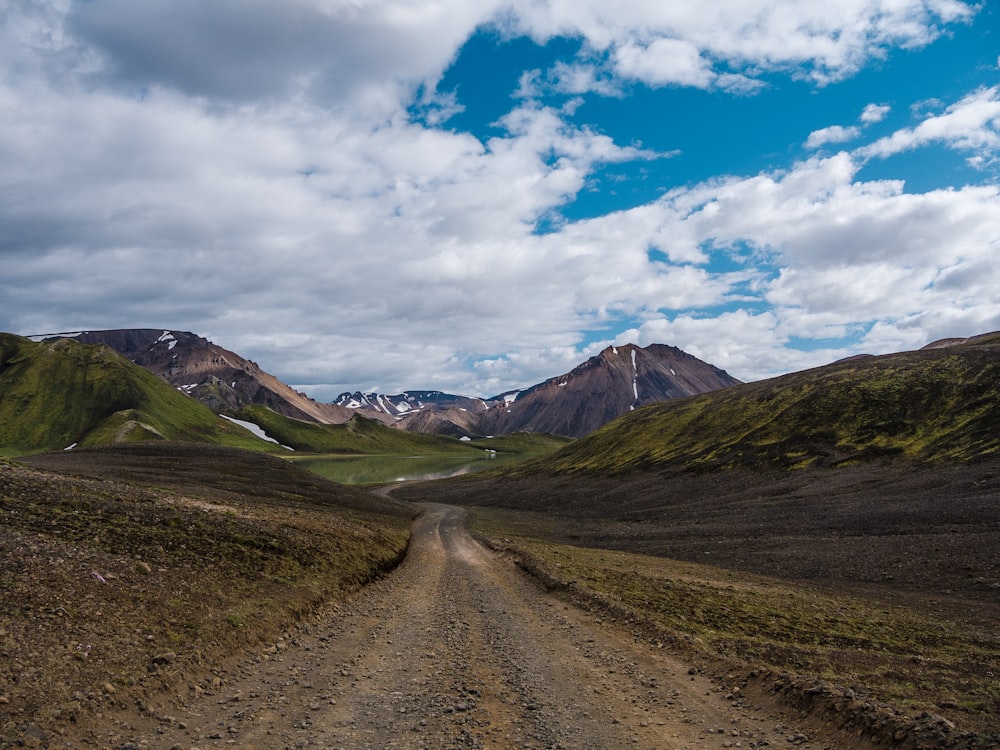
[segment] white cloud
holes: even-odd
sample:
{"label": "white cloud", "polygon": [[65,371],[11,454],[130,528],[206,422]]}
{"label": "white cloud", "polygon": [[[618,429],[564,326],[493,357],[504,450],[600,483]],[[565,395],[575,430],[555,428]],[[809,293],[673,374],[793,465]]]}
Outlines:
{"label": "white cloud", "polygon": [[885,118],[891,110],[891,107],[887,105],[869,104],[864,109],[860,118],[861,122],[866,125],[877,123],[885,119]]}
{"label": "white cloud", "polygon": [[691,41],[661,37],[647,44],[627,43],[616,47],[613,57],[613,66],[619,75],[644,81],[652,85],[674,84],[699,88],[708,88],[714,78],[709,61],[703,59],[697,46]]}
{"label": "white cloud", "polygon": [[[808,137],[804,145],[808,149],[816,149],[830,143],[844,143],[858,138],[862,133],[862,127],[856,126],[847,127],[836,125],[813,131]],[[882,121],[887,115],[891,108],[885,105],[868,104],[864,109],[859,119],[862,126],[868,126]]]}
{"label": "white cloud", "polygon": [[[782,172],[710,180],[669,190],[660,200],[572,223],[555,213],[578,196],[600,165],[663,158],[573,122],[579,99],[560,109],[531,102],[542,93],[623,95],[627,82],[752,91],[762,73],[798,66],[816,82],[842,78],[891,45],[919,45],[972,11],[962,3],[783,2],[650,3],[462,2],[211,2],[26,0],[12,4],[0,25],[0,157],[6,178],[0,182],[1,327],[28,334],[63,328],[164,327],[193,330],[252,358],[288,381],[327,389],[435,387],[487,395],[560,373],[603,346],[584,335],[673,343],[744,378],[820,362],[835,349],[796,355],[787,348],[790,337],[834,338],[864,328],[875,346],[996,322],[998,189],[987,185],[909,195],[898,182],[856,182],[861,159],[940,141],[990,157],[997,131],[996,89],[978,92],[918,126],[857,152],[809,160]],[[470,34],[498,14],[540,39],[564,32],[586,40],[582,57],[521,76],[522,102],[498,119],[492,139],[443,128],[464,103],[434,87]],[[870,105],[860,117],[865,125],[885,116],[884,105]],[[810,136],[819,145],[840,141],[831,127]],[[730,261],[725,272],[711,270],[710,261],[723,255]]]}
{"label": "white cloud", "polygon": [[819,148],[830,143],[841,143],[855,139],[860,135],[860,129],[856,127],[830,126],[810,133],[805,143],[806,148],[811,149]]}
{"label": "white cloud", "polygon": [[929,116],[914,128],[900,130],[858,151],[859,155],[867,157],[886,157],[933,143],[941,143],[953,149],[984,152],[994,158],[1000,147],[1000,86],[980,89],[947,108],[944,113],[934,116]]}
{"label": "white cloud", "polygon": [[504,18],[507,24],[542,41],[560,35],[581,36],[591,50],[607,56],[616,75],[637,79],[655,86],[669,83],[707,88],[713,86],[747,91],[760,72],[805,65],[809,77],[821,83],[839,80],[856,72],[868,59],[882,57],[889,47],[920,47],[933,41],[941,32],[942,25],[970,20],[978,10],[971,4],[953,1],[902,0],[889,4],[873,0],[841,0],[819,3],[808,0],[734,0],[699,3],[650,3],[643,0],[626,0],[609,5],[601,0],[582,0],[572,3],[539,0],[513,2],[514,12]]}

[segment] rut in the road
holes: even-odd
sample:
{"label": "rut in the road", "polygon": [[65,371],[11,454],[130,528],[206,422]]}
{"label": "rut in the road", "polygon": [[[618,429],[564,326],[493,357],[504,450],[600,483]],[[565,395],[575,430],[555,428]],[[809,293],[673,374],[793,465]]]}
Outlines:
{"label": "rut in the road", "polygon": [[415,525],[410,553],[401,568],[358,595],[347,611],[310,626],[224,686],[221,692],[193,703],[184,719],[166,718],[145,738],[149,746],[171,748],[238,746],[242,748],[594,748],[713,748],[787,745],[790,738],[804,748],[841,747],[834,738],[817,742],[780,724],[781,720],[719,693],[705,676],[689,674],[687,666],[605,623],[550,596],[512,566],[475,542],[465,529],[463,509],[430,504]]}

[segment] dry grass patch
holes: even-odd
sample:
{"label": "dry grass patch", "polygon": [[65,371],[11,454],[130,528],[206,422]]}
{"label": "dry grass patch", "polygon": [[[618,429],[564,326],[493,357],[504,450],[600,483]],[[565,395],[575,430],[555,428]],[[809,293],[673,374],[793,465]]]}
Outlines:
{"label": "dry grass patch", "polygon": [[122,706],[176,681],[180,675],[203,675],[231,655],[256,653],[287,627],[319,606],[338,600],[396,564],[405,552],[409,536],[409,519],[326,505],[316,499],[282,497],[268,491],[266,477],[257,477],[260,495],[211,499],[130,484],[52,474],[9,463],[0,463],[0,682],[0,746],[32,724],[41,727],[79,721]]}
{"label": "dry grass patch", "polygon": [[579,547],[551,541],[545,537],[556,529],[534,515],[528,520],[511,513],[478,508],[471,511],[473,530],[493,546],[516,555],[520,564],[554,588],[564,589],[573,597],[608,608],[623,618],[652,629],[657,637],[679,649],[746,666],[816,678],[918,716],[924,712],[943,715],[964,729],[982,734],[983,742],[1000,742],[1000,641],[993,627],[925,612],[904,601],[887,602],[867,595],[710,566],[614,550]]}

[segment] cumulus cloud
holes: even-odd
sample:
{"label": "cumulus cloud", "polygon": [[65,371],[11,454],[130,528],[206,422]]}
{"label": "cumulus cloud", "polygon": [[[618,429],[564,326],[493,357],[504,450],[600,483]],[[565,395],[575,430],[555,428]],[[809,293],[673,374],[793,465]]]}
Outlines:
{"label": "cumulus cloud", "polygon": [[828,144],[838,144],[857,139],[863,133],[863,128],[882,121],[887,115],[891,108],[886,105],[868,104],[859,118],[860,126],[854,126],[846,127],[837,125],[831,126],[814,131],[809,135],[804,145],[808,149],[813,150]]}
{"label": "cumulus cloud", "polygon": [[[578,105],[539,104],[545,93],[621,95],[630,83],[752,92],[764,72],[795,70],[818,83],[842,78],[890,46],[920,46],[974,11],[959,2],[787,2],[647,3],[461,2],[245,1],[14,0],[0,25],[0,154],[6,178],[0,182],[0,328],[26,333],[82,328],[169,327],[192,330],[245,354],[297,386],[331,397],[345,388],[433,387],[486,395],[558,374],[611,341],[671,342],[746,379],[821,361],[839,350],[819,346],[801,355],[787,348],[791,338],[832,339],[862,330],[873,345],[915,340],[929,333],[1000,328],[995,305],[998,189],[989,185],[908,195],[900,182],[857,182],[863,161],[938,141],[992,159],[997,139],[997,91],[982,89],[920,124],[862,149],[749,176],[716,178],[669,189],[658,200],[572,222],[561,214],[603,165],[642,162],[666,156],[622,142],[572,116]],[[490,24],[544,40],[563,33],[584,41],[582,56],[522,75],[520,92],[487,139],[447,126],[463,100],[436,87],[471,33]],[[828,128],[810,135],[815,147],[843,141],[850,128]],[[886,116],[885,105],[870,105],[860,117],[864,125]]]}
{"label": "cumulus cloud", "polygon": [[125,0],[100,0],[74,4],[67,15],[67,30],[99,55],[103,63],[98,75],[113,80],[127,93],[164,85],[193,96],[238,104],[306,98],[319,105],[349,105],[373,116],[389,116],[419,83],[433,85],[472,31],[499,9],[500,1],[413,3],[396,0],[374,0],[363,3],[335,3],[322,0],[290,0],[278,4],[264,0],[151,0],[139,4]]}
{"label": "cumulus cloud", "polygon": [[885,118],[891,110],[891,107],[887,105],[870,104],[865,107],[860,118],[861,122],[866,125],[877,123],[885,119]]}
{"label": "cumulus cloud", "polygon": [[940,143],[951,148],[976,152],[975,156],[981,160],[985,157],[993,159],[1000,148],[1000,86],[977,90],[949,107],[941,114],[928,117],[915,127],[897,131],[858,152],[867,157],[885,157],[900,153],[932,143]]}
{"label": "cumulus cloud", "polygon": [[714,77],[710,62],[702,57],[699,48],[691,41],[662,37],[647,44],[629,43],[616,47],[613,57],[613,66],[618,73],[626,77],[641,80],[655,86],[667,83],[704,88],[709,86]]}
{"label": "cumulus cloud", "polygon": [[610,5],[600,0],[584,0],[572,3],[525,0],[513,3],[515,11],[503,17],[506,24],[543,42],[558,35],[581,36],[591,51],[605,56],[614,74],[656,86],[667,84],[750,91],[761,84],[754,81],[762,71],[789,69],[796,65],[815,81],[826,84],[854,74],[868,59],[882,57],[889,47],[919,47],[934,41],[945,25],[969,20],[976,14],[975,6],[953,0],[905,0],[887,5],[876,0],[842,0],[821,4],[806,0],[762,0],[684,4],[628,0]]}
{"label": "cumulus cloud", "polygon": [[857,138],[861,132],[860,128],[854,127],[830,126],[810,133],[805,143],[806,148],[811,149],[815,149],[830,143],[843,143]]}

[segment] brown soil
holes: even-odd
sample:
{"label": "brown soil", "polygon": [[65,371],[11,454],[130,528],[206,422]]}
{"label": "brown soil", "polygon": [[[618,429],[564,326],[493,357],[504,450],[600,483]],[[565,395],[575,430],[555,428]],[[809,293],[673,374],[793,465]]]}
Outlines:
{"label": "brown soil", "polygon": [[352,599],[297,626],[218,673],[215,683],[179,685],[169,694],[148,697],[138,711],[122,714],[76,739],[100,747],[199,748],[223,747],[424,748],[714,748],[795,746],[808,749],[865,748],[868,744],[830,731],[741,694],[739,678],[707,674],[596,615],[569,605],[472,540],[465,529],[463,509],[432,504],[414,526],[410,552],[402,566]]}
{"label": "brown soil", "polygon": [[[487,517],[518,534],[578,547],[620,550],[705,565],[742,574],[761,575],[815,592],[859,600],[889,629],[919,620],[933,643],[935,631],[959,649],[968,644],[967,657],[949,664],[949,684],[928,684],[925,665],[938,656],[932,651],[897,654],[885,682],[899,695],[913,684],[913,705],[924,705],[922,719],[945,718],[967,732],[969,746],[1000,746],[1000,639],[995,628],[1000,616],[1000,462],[987,462],[959,467],[935,467],[859,465],[837,469],[772,472],[733,471],[708,473],[633,474],[614,477],[538,475],[487,479],[467,477],[400,488],[394,495],[415,501],[430,500],[491,508]],[[853,656],[859,667],[882,656],[861,650]],[[847,673],[855,672],[846,653],[841,668]],[[797,659],[792,655],[785,666],[795,673]],[[976,699],[955,696],[966,691]]]}
{"label": "brown soil", "polygon": [[[987,668],[999,662],[996,633],[999,529],[997,466],[921,473],[865,467],[824,473],[691,475],[458,481],[400,487],[394,494],[431,502],[415,525],[404,564],[359,591],[357,587],[394,561],[391,529],[399,529],[413,509],[292,473],[263,457],[236,461],[233,454],[172,447],[164,455],[145,447],[31,459],[35,464],[103,477],[80,480],[1,465],[4,534],[0,538],[0,747],[133,748],[618,748],[760,748],[975,747],[996,729],[996,717],[947,706],[923,718],[923,733],[913,733],[881,705],[853,719],[847,714],[860,703],[842,689],[676,647],[625,609],[601,605],[557,581],[554,592],[520,571],[510,553],[490,551],[468,536],[465,511],[435,502],[521,507],[508,523],[528,523],[533,533],[577,545],[635,550],[813,584],[882,601],[886,612],[923,607],[988,628],[994,640]],[[78,521],[101,512],[100,527]]]}
{"label": "brown soil", "polygon": [[472,476],[400,487],[393,496],[413,501],[433,500],[464,505],[507,508],[540,513],[538,520],[551,538],[592,547],[604,547],[705,563],[789,579],[834,582],[886,591],[913,591],[956,602],[989,615],[1000,596],[1000,461],[960,467],[938,468],[862,465],[836,469],[766,472],[735,470],[698,474],[679,472],[668,474],[639,473],[614,477],[535,475],[484,480]]}
{"label": "brown soil", "polygon": [[103,477],[92,479],[40,471],[0,460],[0,746],[78,746],[66,738],[177,684],[186,675],[206,675],[231,654],[243,654],[324,604],[346,596],[396,564],[405,553],[413,509],[330,483],[269,457],[207,446],[142,446],[34,458],[30,460]]}

